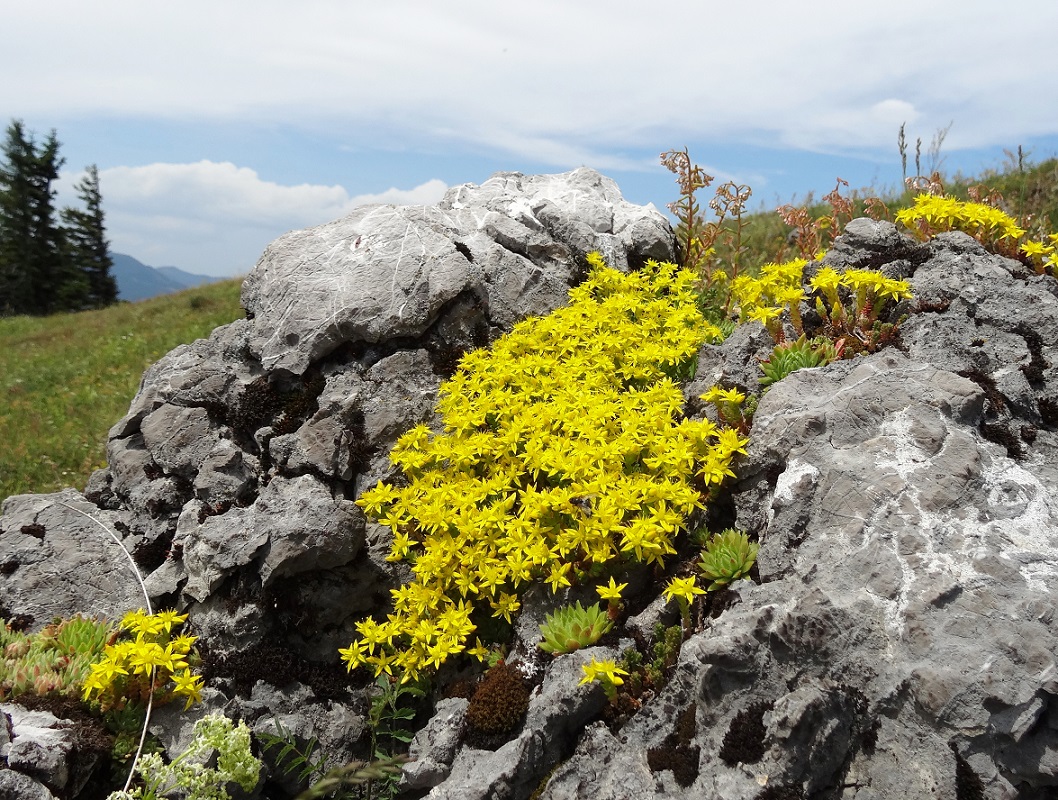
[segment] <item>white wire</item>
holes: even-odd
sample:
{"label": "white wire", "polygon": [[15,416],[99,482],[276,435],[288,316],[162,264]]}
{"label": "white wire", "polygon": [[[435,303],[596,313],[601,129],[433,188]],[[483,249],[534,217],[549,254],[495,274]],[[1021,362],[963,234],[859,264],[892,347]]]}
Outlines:
{"label": "white wire", "polygon": [[[60,500],[58,504],[85,517],[103,529],[124,552],[143,593],[148,614],[153,614],[149,595],[146,588],[145,583],[132,555],[124,545],[114,531],[92,515],[74,507]],[[144,747],[150,718],[152,713],[156,674],[152,670],[151,689],[149,693],[144,722],[136,752],[132,761],[123,791],[128,792],[135,773],[135,769]]]}

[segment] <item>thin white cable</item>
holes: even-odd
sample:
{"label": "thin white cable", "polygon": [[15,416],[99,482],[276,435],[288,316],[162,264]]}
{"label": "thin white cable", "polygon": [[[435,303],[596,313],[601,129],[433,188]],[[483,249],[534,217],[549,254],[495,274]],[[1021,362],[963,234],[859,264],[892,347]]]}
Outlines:
{"label": "thin white cable", "polygon": [[125,554],[130,564],[132,570],[140,586],[143,593],[148,614],[153,614],[149,596],[143,579],[132,555],[124,546],[120,539],[109,527],[93,516],[62,501],[58,504],[87,518],[103,529],[115,542]]}
{"label": "thin white cable", "polygon": [[[132,555],[124,545],[114,531],[90,514],[74,507],[60,500],[58,504],[85,517],[103,529],[113,540],[125,554],[131,566],[132,571],[141,587],[143,593],[148,614],[153,614],[149,595],[146,588],[145,583]],[[153,697],[156,676],[152,669],[151,682],[151,689],[149,693],[144,722],[136,752],[132,761],[123,791],[128,792],[135,773],[135,769],[143,750],[153,707]]]}

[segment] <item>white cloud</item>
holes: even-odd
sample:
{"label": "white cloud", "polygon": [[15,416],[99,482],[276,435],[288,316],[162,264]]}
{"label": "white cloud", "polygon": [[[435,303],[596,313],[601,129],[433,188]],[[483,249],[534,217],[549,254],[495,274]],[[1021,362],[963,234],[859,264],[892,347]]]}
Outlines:
{"label": "white cloud", "polygon": [[[291,229],[325,223],[346,214],[358,206],[372,203],[415,204],[437,203],[449,187],[436,178],[409,189],[390,188],[380,193],[352,195],[343,187],[305,184],[290,186],[264,180],[254,170],[226,162],[201,161],[189,164],[158,163],[133,167],[123,166],[100,170],[100,184],[114,251],[128,253],[155,266],[176,264],[187,270],[221,274],[247,270],[269,241]],[[64,173],[58,187],[60,205],[75,203],[72,188],[81,175]],[[203,251],[213,253],[213,264],[195,264]]]}
{"label": "white cloud", "polygon": [[[1058,115],[1034,87],[1054,70],[1047,47],[1006,48],[1001,57],[981,57],[1007,42],[1022,41],[1026,19],[1038,30],[1058,28],[1058,5],[1051,0],[1024,0],[1016,14],[997,13],[993,5],[958,0],[899,0],[873,5],[821,0],[811,5],[765,0],[720,5],[692,0],[674,0],[663,7],[634,0],[539,0],[499,4],[489,0],[398,0],[371,4],[332,0],[293,5],[279,0],[132,4],[124,0],[51,0],[46,4],[19,4],[5,11],[6,45],[0,56],[0,74],[20,74],[0,87],[0,106],[29,114],[105,113],[178,119],[205,118],[358,129],[365,138],[388,130],[425,137],[440,129],[465,142],[486,143],[503,152],[574,166],[569,160],[643,138],[645,131],[790,142],[810,148],[889,147],[903,111],[914,112],[929,130],[945,125],[956,113],[967,144],[986,143],[1024,131],[1058,133]],[[64,58],[39,60],[39,32],[46,16],[49,48]]]}
{"label": "white cloud", "polygon": [[350,198],[346,205],[346,212],[358,206],[370,204],[421,205],[429,205],[437,203],[448,189],[448,185],[438,179],[433,179],[409,190],[404,190],[392,188],[380,193],[358,195]]}
{"label": "white cloud", "polygon": [[391,188],[382,193],[351,196],[344,187],[306,184],[288,186],[261,179],[255,170],[226,162],[220,163],[204,160],[193,164],[173,164],[161,163],[132,167],[115,167],[101,171],[100,180],[110,207],[136,209],[145,214],[180,207],[188,218],[270,226],[278,222],[294,225],[318,224],[343,215],[359,205],[378,202],[405,203],[436,202],[448,187],[442,182],[434,179],[410,190]]}

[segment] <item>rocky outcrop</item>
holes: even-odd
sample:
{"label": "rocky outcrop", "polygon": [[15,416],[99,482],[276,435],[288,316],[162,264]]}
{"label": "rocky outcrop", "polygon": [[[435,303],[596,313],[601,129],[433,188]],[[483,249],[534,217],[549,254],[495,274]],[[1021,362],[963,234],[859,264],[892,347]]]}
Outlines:
{"label": "rocky outcrop", "polygon": [[[178,348],[148,369],[128,412],[110,431],[107,468],[95,473],[84,492],[8,498],[0,522],[0,611],[30,629],[78,611],[114,618],[147,602],[187,609],[218,670],[214,683],[243,698],[241,710],[264,731],[277,704],[252,699],[277,689],[301,698],[285,721],[290,730],[324,741],[332,755],[351,757],[364,722],[363,689],[312,665],[336,662],[336,650],[354,638],[352,622],[370,612],[402,578],[383,558],[388,548],[381,527],[368,522],[351,500],[392,470],[387,453],[408,426],[433,419],[437,388],[465,352],[488,344],[518,320],[557,308],[586,271],[585,253],[598,250],[619,269],[674,257],[671,230],[660,212],[626,203],[612,180],[583,168],[560,176],[497,175],[482,185],[456,187],[435,207],[369,206],[326,226],[288,234],[269,247],[243,287],[247,318],[217,329],[209,338]],[[159,733],[178,723],[159,712]]]}
{"label": "rocky outcrop", "polygon": [[[385,579],[388,566],[371,557],[378,531],[350,501],[390,470],[388,451],[410,424],[432,420],[437,388],[465,351],[486,345],[518,319],[556,309],[587,267],[582,256],[595,249],[624,270],[649,258],[672,259],[672,241],[667,222],[657,211],[624,202],[614,182],[589,169],[553,176],[497,175],[482,185],[456,187],[435,207],[367,206],[334,223],[285,235],[268,248],[242,289],[248,318],[217,329],[210,338],[177,348],[148,370],[127,415],[110,430],[107,468],[96,473],[84,492],[91,504],[74,494],[9,499],[3,531],[55,530],[55,534],[0,538],[0,558],[8,565],[0,589],[0,603],[39,622],[77,610],[105,612],[143,604],[119,546],[99,534],[110,528],[133,556],[155,600],[205,606],[218,597],[229,599],[235,583],[255,594],[282,593],[295,605],[324,591],[333,603],[313,614],[312,649],[329,655],[352,635],[344,620],[364,613],[372,600],[354,598]],[[72,535],[107,553],[76,562],[77,582],[59,579],[68,562],[54,556]],[[244,646],[246,636],[234,633],[227,643],[217,636],[215,647]],[[99,600],[89,588],[100,582]],[[356,559],[368,541],[367,558]]]}
{"label": "rocky outcrop", "polygon": [[[632,639],[552,659],[534,651],[535,624],[518,624],[511,657],[534,687],[523,725],[492,750],[466,734],[464,699],[437,699],[433,719],[425,712],[404,782],[411,796],[478,798],[783,798],[1045,798],[1058,786],[1058,647],[1053,616],[1058,566],[1058,281],[991,254],[960,233],[918,244],[887,223],[855,220],[826,258],[834,266],[872,268],[909,280],[914,293],[895,348],[785,377],[763,396],[723,514],[759,539],[758,582],[740,581],[684,643],[668,685],[627,719],[603,713],[608,701],[598,685],[579,686],[582,662],[616,656]],[[436,208],[364,208],[333,224],[284,236],[268,249],[243,289],[248,318],[173,352],[149,369],[127,415],[110,431],[109,466],[78,493],[8,499],[0,523],[0,604],[35,625],[72,611],[119,611],[142,604],[126,556],[100,528],[112,530],[143,573],[153,602],[186,608],[215,661],[205,705],[245,717],[257,731],[270,730],[273,714],[304,739],[316,738],[338,759],[362,751],[366,681],[334,673],[335,651],[353,638],[352,622],[374,609],[406,575],[385,560],[387,535],[352,503],[360,492],[392,473],[387,453],[403,430],[434,418],[436,391],[463,351],[488,344],[518,319],[557,308],[582,274],[582,254],[596,248],[620,269],[672,254],[672,234],[658,212],[624,203],[612,182],[587,169],[561,176],[500,175],[482,185],[454,188]],[[706,346],[685,392],[689,412],[705,413],[696,397],[716,381],[759,392],[757,360],[771,349],[762,327],[746,325],[720,346]],[[663,608],[648,601],[620,634],[647,639]],[[164,741],[177,743],[188,722],[166,711],[155,722]],[[524,599],[526,620],[540,620],[552,597],[531,591]],[[652,600],[659,577],[641,573],[632,582]]]}
{"label": "rocky outcrop", "polygon": [[24,800],[50,800],[55,797],[77,797],[88,781],[101,758],[98,750],[89,754],[77,749],[78,732],[73,724],[46,711],[28,711],[16,704],[0,703],[0,755],[8,769],[0,769],[0,797]]}
{"label": "rocky outcrop", "polygon": [[[901,348],[790,375],[763,396],[754,418],[750,449],[733,490],[739,527],[758,532],[760,584],[737,584],[737,603],[684,644],[676,676],[662,697],[615,734],[599,724],[582,738],[574,756],[557,770],[540,797],[948,797],[1048,797],[1058,783],[1058,655],[1053,598],[1058,590],[1058,503],[1054,401],[1058,380],[1058,282],[988,253],[963,234],[944,234],[923,248],[904,241],[885,258],[897,232],[890,225],[861,220],[852,223],[831,255],[836,266],[868,266],[910,276],[918,310],[904,323]],[[745,378],[746,332],[703,354],[700,379]],[[689,772],[652,768],[650,753],[672,746],[673,720],[686,714],[684,747],[701,753]]]}
{"label": "rocky outcrop", "polygon": [[266,370],[285,370],[298,374],[345,342],[373,344],[397,337],[422,337],[449,305],[463,307],[464,327],[478,316],[471,309],[476,306],[486,309],[488,324],[504,328],[529,315],[538,314],[564,304],[577,257],[596,249],[619,268],[650,257],[662,259],[668,254],[663,219],[624,202],[614,184],[591,170],[582,169],[560,176],[497,175],[480,187],[467,185],[454,189],[435,207],[366,206],[331,224],[283,236],[270,246],[244,284],[243,303],[252,322],[248,346]]}

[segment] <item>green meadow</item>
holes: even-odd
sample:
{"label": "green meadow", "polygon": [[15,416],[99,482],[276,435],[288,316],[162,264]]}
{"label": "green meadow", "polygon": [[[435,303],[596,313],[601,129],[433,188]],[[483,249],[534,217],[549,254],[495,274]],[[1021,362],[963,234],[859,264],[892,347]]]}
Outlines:
{"label": "green meadow", "polygon": [[244,316],[239,303],[240,278],[134,303],[123,303],[99,310],[38,317],[24,316],[0,318],[0,500],[14,494],[51,492],[67,487],[82,489],[93,470],[105,465],[106,432],[126,413],[145,369],[174,347],[205,337],[216,327]]}

